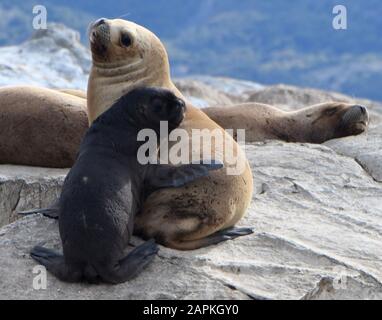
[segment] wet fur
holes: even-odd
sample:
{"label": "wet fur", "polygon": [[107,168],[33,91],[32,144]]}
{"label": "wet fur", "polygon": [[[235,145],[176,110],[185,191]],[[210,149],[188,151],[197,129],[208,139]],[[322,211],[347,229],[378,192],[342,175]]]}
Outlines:
{"label": "wet fur", "polygon": [[[159,121],[147,117],[151,114],[138,112],[143,107],[147,111],[153,98],[160,98],[168,108],[160,108],[166,111],[167,117],[161,116],[161,120],[169,120],[170,131],[182,121],[181,113],[185,105],[168,90],[147,88],[135,90],[124,96],[94,122],[82,141],[76,161],[65,180],[61,195],[56,206],[59,218],[59,227],[63,248],[64,257],[54,251],[38,246],[32,250],[31,256],[59,278],[64,281],[74,282],[84,280],[93,283],[101,281],[112,283],[124,282],[134,276],[148,263],[152,260],[158,249],[153,241],[146,242],[125,257],[125,250],[133,231],[134,218],[147,194],[144,186],[150,186],[151,191],[168,186],[181,186],[189,181],[208,174],[208,168],[217,169],[222,165],[190,165],[177,168],[170,166],[138,164],[137,151],[142,142],[136,141],[139,130],[147,127],[153,129],[159,136]],[[177,172],[184,167],[188,169],[177,177]]]}

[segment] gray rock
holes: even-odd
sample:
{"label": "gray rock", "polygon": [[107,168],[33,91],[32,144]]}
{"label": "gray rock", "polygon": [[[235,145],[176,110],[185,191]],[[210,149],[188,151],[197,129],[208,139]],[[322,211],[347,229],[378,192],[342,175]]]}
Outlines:
{"label": "gray rock", "polygon": [[356,158],[357,160],[364,168],[376,181],[381,182],[382,182],[382,150],[377,150],[379,151],[372,152],[368,154],[359,154]]}
{"label": "gray rock", "polygon": [[177,87],[190,101],[194,105],[201,108],[210,106],[219,105],[217,106],[231,105],[233,104],[232,100],[223,92],[219,91],[208,85],[195,80],[185,79],[178,79],[174,81]]}
{"label": "gray rock", "polygon": [[85,47],[81,44],[80,34],[79,32],[69,28],[62,24],[58,23],[50,23],[47,29],[42,29],[35,31],[30,40],[24,44],[30,47],[34,52],[36,46],[41,45],[40,41],[43,41],[49,39],[53,41],[54,45],[49,48],[50,51],[55,50],[59,48],[66,49],[74,56],[76,62],[82,69],[85,74],[89,74],[91,65],[90,53],[89,49]]}
{"label": "gray rock", "polygon": [[378,182],[382,182],[382,123],[377,126],[372,126],[366,133],[357,136],[349,137],[327,141],[325,145],[331,148],[340,154],[353,158]]}
{"label": "gray rock", "polygon": [[85,90],[87,86],[87,78],[89,74],[91,63],[90,50],[81,44],[79,33],[61,24],[51,23],[46,30],[39,30],[27,41],[19,45],[0,48],[0,85],[34,85],[52,88],[68,88],[81,89]]}
{"label": "gray rock", "polygon": [[333,93],[315,89],[297,87],[288,85],[281,84],[266,87],[253,93],[248,99],[248,102],[255,102],[283,106],[281,105],[299,108],[328,101],[348,101],[350,98],[345,95],[337,93]]}
{"label": "gray rock", "polygon": [[349,277],[344,274],[341,277],[335,278],[328,277],[322,278],[314,289],[305,295],[302,299],[307,300],[362,300],[366,297],[367,299],[380,300],[382,299],[381,290],[381,285],[377,283],[369,283],[365,281],[359,277]]}
{"label": "gray rock", "polygon": [[[377,182],[352,158],[340,155],[326,146],[275,142],[265,142],[247,146],[246,150],[254,173],[255,190],[252,206],[240,225],[254,227],[255,234],[204,249],[182,252],[162,247],[156,260],[134,280],[117,286],[62,283],[48,273],[47,290],[33,290],[34,263],[28,255],[31,246],[43,242],[48,247],[60,249],[57,222],[40,216],[26,217],[0,229],[0,299],[112,299],[161,298],[184,299],[188,298],[209,299],[214,298],[231,299],[312,299],[339,298],[376,299],[382,296],[382,184]],[[338,289],[338,279],[346,279]],[[134,238],[134,244],[140,243],[140,239]]]}
{"label": "gray rock", "polygon": [[0,165],[0,227],[20,218],[15,212],[31,208],[46,207],[56,199],[60,192],[62,184],[68,170],[62,169],[34,168],[30,167],[23,167],[8,165]]}
{"label": "gray rock", "polygon": [[198,82],[202,85],[207,86],[227,96],[235,103],[242,103],[247,101],[250,95],[254,93],[264,89],[265,87],[264,85],[251,81],[230,78],[224,77],[217,77],[202,75],[193,75],[183,79],[186,81],[194,81]]}

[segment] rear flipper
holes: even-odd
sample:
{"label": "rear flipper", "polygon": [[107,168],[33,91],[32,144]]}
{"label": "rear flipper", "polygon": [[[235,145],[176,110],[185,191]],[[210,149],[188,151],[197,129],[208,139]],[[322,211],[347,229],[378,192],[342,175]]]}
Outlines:
{"label": "rear flipper", "polygon": [[46,208],[35,209],[23,211],[16,212],[20,215],[24,215],[24,216],[28,215],[37,214],[41,214],[49,218],[56,219],[58,219],[59,213],[59,202],[57,199],[50,207]]}
{"label": "rear flipper", "polygon": [[205,238],[206,244],[206,246],[217,244],[224,241],[231,240],[235,239],[235,238],[251,234],[254,232],[252,228],[243,227],[243,228],[232,227],[232,228],[225,229],[217,232]]}
{"label": "rear flipper", "polygon": [[81,270],[75,270],[66,265],[65,261],[63,256],[56,252],[47,248],[39,246],[35,246],[30,253],[31,257],[35,260],[40,264],[46,267],[46,269],[54,275],[59,279],[63,281],[70,282],[77,282],[81,280]]}
{"label": "rear flipper", "polygon": [[190,250],[197,249],[217,244],[228,240],[232,240],[239,237],[251,234],[254,232],[252,228],[242,227],[243,228],[232,227],[227,229],[219,231],[207,237],[201,239],[186,241],[178,241],[174,240],[166,241],[165,245],[175,249],[182,250]]}
{"label": "rear flipper", "polygon": [[149,166],[145,179],[146,186],[146,190],[149,190],[149,193],[161,188],[180,187],[195,180],[199,178],[204,177],[209,175],[209,171],[217,170],[223,168],[223,163],[217,160],[210,160],[212,161],[182,165],[178,166],[166,165],[161,164],[157,165],[154,164]]}
{"label": "rear flipper", "polygon": [[107,268],[98,270],[101,277],[104,281],[114,284],[122,283],[129,280],[133,278],[141,272],[143,268],[147,265],[152,261],[159,250],[157,245],[154,240],[150,240],[133,249],[124,259],[122,259],[116,267]]}

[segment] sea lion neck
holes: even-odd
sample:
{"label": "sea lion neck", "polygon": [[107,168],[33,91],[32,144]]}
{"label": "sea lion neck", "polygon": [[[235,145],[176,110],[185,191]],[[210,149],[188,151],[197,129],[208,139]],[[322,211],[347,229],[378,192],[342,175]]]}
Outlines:
{"label": "sea lion neck", "polygon": [[97,62],[93,60],[92,71],[97,72],[98,76],[107,78],[108,77],[126,76],[127,78],[132,72],[142,69],[140,70],[146,69],[144,65],[143,60],[139,60],[132,62],[121,61],[115,62]]}
{"label": "sea lion neck", "polygon": [[138,87],[159,87],[171,90],[176,95],[180,98],[184,98],[171,80],[169,66],[162,60],[155,69],[150,62],[145,59],[140,59],[132,62],[121,61],[117,62],[105,63],[94,62],[89,76],[87,100],[88,106],[88,113],[89,123],[91,123],[101,114],[105,111],[118,99],[125,94]]}

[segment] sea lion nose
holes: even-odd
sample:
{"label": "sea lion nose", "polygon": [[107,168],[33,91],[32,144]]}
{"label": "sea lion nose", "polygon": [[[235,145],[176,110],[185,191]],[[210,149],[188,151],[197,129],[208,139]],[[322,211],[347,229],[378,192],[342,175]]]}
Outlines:
{"label": "sea lion nose", "polygon": [[97,27],[102,25],[105,24],[106,20],[106,18],[101,18],[97,20],[93,23],[93,27]]}
{"label": "sea lion nose", "polygon": [[178,109],[182,109],[182,111],[185,111],[186,107],[186,106],[185,102],[181,99],[178,98],[177,101],[176,106]]}
{"label": "sea lion nose", "polygon": [[346,111],[342,118],[342,123],[346,124],[362,120],[368,121],[368,113],[367,108],[361,105],[353,105]]}
{"label": "sea lion nose", "polygon": [[366,115],[367,113],[367,108],[361,105],[354,105],[348,110],[352,113],[356,115]]}
{"label": "sea lion nose", "polygon": [[169,111],[170,114],[176,112],[174,113],[183,112],[181,113],[185,112],[186,108],[186,104],[185,103],[182,99],[178,98],[176,98],[175,102],[171,104]]}
{"label": "sea lion nose", "polygon": [[357,105],[353,107],[355,107],[359,108],[359,109],[361,113],[362,114],[366,114],[367,112],[367,111],[366,107],[365,107],[361,105]]}

